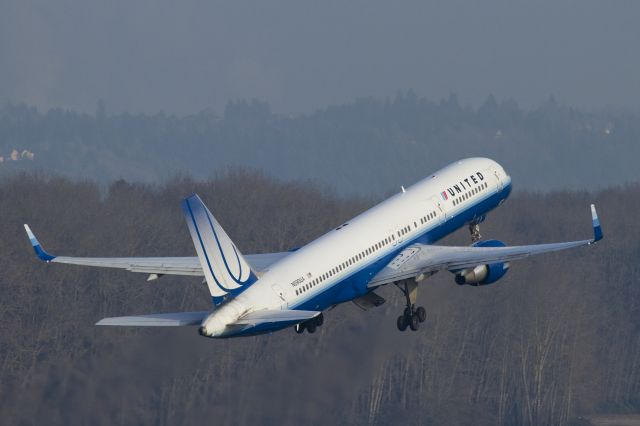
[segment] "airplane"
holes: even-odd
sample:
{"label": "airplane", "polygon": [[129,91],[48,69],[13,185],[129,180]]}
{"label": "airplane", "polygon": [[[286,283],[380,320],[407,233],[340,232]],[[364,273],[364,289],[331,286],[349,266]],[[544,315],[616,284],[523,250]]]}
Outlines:
{"label": "airplane", "polygon": [[[509,246],[498,240],[482,240],[479,227],[489,212],[502,204],[512,192],[511,178],[497,162],[486,158],[469,158],[455,162],[396,194],[302,247],[288,252],[243,255],[198,196],[194,194],[182,201],[182,208],[196,251],[197,257],[88,258],[51,255],[44,250],[27,224],[25,229],[37,256],[45,262],[125,269],[132,272],[149,274],[148,281],[167,275],[187,275],[204,277],[212,299],[212,309],[207,311],[149,314],[101,319],[96,325],[107,326],[198,326],[199,335],[215,338],[255,335],[293,327],[296,333],[314,333],[324,322],[324,313],[339,304],[351,301],[364,310],[381,305],[385,300],[375,290],[391,283],[403,293],[406,305],[396,322],[399,331],[416,330],[426,319],[426,309],[416,305],[419,284],[437,272],[445,270],[454,274],[454,281],[459,285],[482,286],[493,284],[505,276],[512,262],[534,255],[591,245],[602,239],[603,235],[595,205],[591,205],[593,238],[579,241],[532,245]],[[466,225],[471,236],[471,246],[440,246],[433,243]]]}

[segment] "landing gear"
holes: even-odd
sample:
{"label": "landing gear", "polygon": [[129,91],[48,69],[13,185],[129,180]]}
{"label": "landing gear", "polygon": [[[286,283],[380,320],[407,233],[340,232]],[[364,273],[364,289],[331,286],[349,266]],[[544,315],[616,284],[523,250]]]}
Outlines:
{"label": "landing gear", "polygon": [[473,223],[469,223],[469,231],[471,235],[471,238],[472,244],[478,242],[482,237],[480,233],[480,228],[479,223],[471,222]]}
{"label": "landing gear", "polygon": [[412,331],[417,331],[419,327],[419,320],[416,314],[412,315],[410,320],[409,327],[410,327]]}
{"label": "landing gear", "polygon": [[294,331],[298,334],[303,334],[305,330],[311,334],[315,333],[318,327],[322,326],[324,322],[323,314],[322,313],[316,317],[302,323],[294,325]]}
{"label": "landing gear", "polygon": [[404,293],[406,300],[406,306],[402,315],[398,317],[397,322],[398,331],[405,331],[408,327],[413,331],[417,331],[419,327],[419,323],[426,321],[426,310],[422,307],[416,307],[415,304],[417,296],[417,283],[413,280],[407,280],[394,284]]}
{"label": "landing gear", "polygon": [[406,318],[404,315],[402,315],[398,317],[397,322],[397,326],[399,331],[405,331],[408,325]]}

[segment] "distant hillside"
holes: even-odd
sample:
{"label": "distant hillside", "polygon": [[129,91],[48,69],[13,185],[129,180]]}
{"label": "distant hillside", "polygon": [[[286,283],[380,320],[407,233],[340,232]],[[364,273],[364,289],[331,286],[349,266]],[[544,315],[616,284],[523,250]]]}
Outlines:
{"label": "distant hillside", "polygon": [[0,109],[0,176],[19,170],[40,170],[73,177],[88,177],[105,183],[119,178],[146,182],[164,180],[177,174],[188,173],[197,178],[207,178],[231,166],[263,170],[268,174],[283,179],[312,180],[334,187],[341,193],[373,193],[378,195],[412,183],[451,161],[468,156],[489,156],[504,164],[513,177],[517,188],[539,189],[600,187],[638,180],[637,160],[640,156],[640,115],[610,110],[587,112],[559,105],[552,99],[535,109],[526,112],[513,101],[498,102],[492,96],[478,109],[461,106],[455,95],[436,103],[419,97],[410,91],[388,100],[362,99],[349,104],[321,109],[310,115],[289,117],[273,114],[268,104],[257,101],[239,101],[228,104],[222,116],[207,111],[194,115],[179,117],[162,113],[154,115],[108,114],[103,103],[99,102],[95,116],[58,109],[42,112],[27,106],[6,105]]}

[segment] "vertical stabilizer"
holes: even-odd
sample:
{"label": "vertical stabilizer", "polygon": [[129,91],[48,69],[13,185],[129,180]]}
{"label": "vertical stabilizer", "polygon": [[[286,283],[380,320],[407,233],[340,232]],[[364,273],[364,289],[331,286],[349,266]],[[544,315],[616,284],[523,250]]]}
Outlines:
{"label": "vertical stabilizer", "polygon": [[240,292],[243,288],[252,284],[257,280],[256,274],[251,270],[250,266],[226,233],[201,200],[198,195],[194,195],[182,201],[183,211],[211,294],[215,302],[221,300],[226,295]]}

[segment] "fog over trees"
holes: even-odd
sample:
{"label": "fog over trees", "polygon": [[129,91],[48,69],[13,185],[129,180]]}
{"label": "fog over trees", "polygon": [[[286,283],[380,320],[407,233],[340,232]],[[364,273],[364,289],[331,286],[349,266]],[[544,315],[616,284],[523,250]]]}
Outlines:
{"label": "fog over trees", "polygon": [[[390,286],[379,291],[388,303],[366,313],[349,303],[325,313],[325,325],[315,334],[296,335],[292,330],[257,337],[223,340],[201,339],[195,328],[165,329],[99,328],[92,324],[105,316],[209,308],[209,295],[200,279],[167,276],[149,284],[145,276],[126,272],[44,264],[36,259],[21,226],[29,222],[47,250],[57,254],[143,256],[195,255],[178,201],[197,191],[244,253],[284,250],[301,245],[375,203],[378,198],[346,197],[313,184],[279,182],[260,173],[235,170],[201,182],[177,177],[157,186],[119,180],[103,190],[96,182],[21,174],[0,181],[0,266],[0,419],[7,424],[320,424],[436,424],[519,425],[582,424],[581,415],[640,411],[640,272],[636,213],[640,208],[640,187],[636,184],[596,191],[516,192],[504,205],[489,215],[482,227],[484,238],[497,238],[514,245],[587,238],[591,233],[589,203],[596,202],[606,238],[596,246],[515,262],[504,279],[487,287],[456,286],[451,273],[440,273],[421,284],[419,302],[427,308],[428,318],[418,332],[397,332],[394,320],[404,306],[400,292]],[[60,119],[95,124],[95,118],[60,112]],[[469,244],[467,230],[455,234],[442,243]],[[182,119],[137,117],[131,123],[159,120],[179,127]],[[51,117],[30,111],[36,123]],[[112,117],[113,125],[126,117]]]}
{"label": "fog over trees", "polygon": [[501,162],[513,177],[516,187],[537,190],[601,188],[638,179],[637,159],[640,155],[640,114],[610,108],[592,111],[561,105],[552,98],[535,108],[523,109],[513,100],[498,100],[491,95],[477,108],[464,106],[454,94],[435,102],[408,90],[390,98],[365,98],[346,104],[327,107],[307,115],[287,116],[273,113],[266,102],[241,100],[228,103],[221,115],[208,111],[187,115],[109,113],[108,105],[99,100],[93,115],[58,109],[45,111],[19,104],[4,104],[0,110],[0,176],[27,170],[45,171],[70,177],[96,179],[105,184],[122,177],[129,181],[160,182],[183,172],[202,180],[230,167],[257,169],[284,180],[312,180],[332,187],[342,194],[384,194],[412,183],[450,162],[469,156],[486,156]]}

